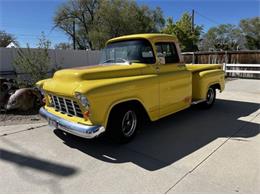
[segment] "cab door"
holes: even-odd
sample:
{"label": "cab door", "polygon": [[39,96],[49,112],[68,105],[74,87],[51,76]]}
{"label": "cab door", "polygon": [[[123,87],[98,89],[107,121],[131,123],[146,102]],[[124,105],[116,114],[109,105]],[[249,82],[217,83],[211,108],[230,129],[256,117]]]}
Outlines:
{"label": "cab door", "polygon": [[185,65],[180,63],[180,60],[175,43],[173,42],[157,42],[155,44],[157,52],[157,56],[161,55],[165,57],[165,64],[157,63],[157,68],[159,80],[159,91],[160,117],[162,117],[173,113],[185,108],[189,106],[191,101],[191,90],[192,92],[191,85],[192,81],[191,80],[191,72],[187,71]]}

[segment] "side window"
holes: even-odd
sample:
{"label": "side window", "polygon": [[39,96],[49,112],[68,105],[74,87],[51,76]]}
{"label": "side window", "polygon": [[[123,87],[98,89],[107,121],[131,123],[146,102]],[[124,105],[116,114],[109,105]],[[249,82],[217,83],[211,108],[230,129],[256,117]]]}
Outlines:
{"label": "side window", "polygon": [[166,64],[169,63],[177,63],[179,62],[179,58],[178,53],[176,47],[174,43],[159,42],[159,43],[154,44],[156,45],[157,53],[160,53],[164,55],[165,56],[165,60]]}

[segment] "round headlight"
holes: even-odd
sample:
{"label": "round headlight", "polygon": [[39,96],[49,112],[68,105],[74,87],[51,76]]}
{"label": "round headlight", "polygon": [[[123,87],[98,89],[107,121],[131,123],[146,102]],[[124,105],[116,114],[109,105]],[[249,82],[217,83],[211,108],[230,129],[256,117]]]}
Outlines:
{"label": "round headlight", "polygon": [[86,97],[85,96],[81,96],[80,100],[83,106],[88,106],[89,104],[89,103]]}
{"label": "round headlight", "polygon": [[75,96],[80,102],[84,107],[89,107],[89,102],[87,98],[82,94],[78,92],[77,93],[76,91]]}

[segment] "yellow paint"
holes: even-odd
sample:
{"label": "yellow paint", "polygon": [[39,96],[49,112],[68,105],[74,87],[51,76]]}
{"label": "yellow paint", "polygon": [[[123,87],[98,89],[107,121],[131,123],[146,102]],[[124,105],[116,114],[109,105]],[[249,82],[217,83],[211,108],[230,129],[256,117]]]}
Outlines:
{"label": "yellow paint", "polygon": [[[205,99],[207,90],[210,85],[219,83],[222,91],[224,88],[224,74],[219,65],[186,65],[182,63],[172,64],[160,65],[156,56],[156,58],[156,64],[150,64],[133,63],[130,65],[109,65],[105,66],[101,65],[89,67],[73,68],[57,71],[51,79],[40,81],[36,84],[49,94],[53,94],[77,101],[81,108],[82,112],[87,111],[74,96],[74,92],[80,92],[88,98],[90,105],[90,115],[89,120],[77,117],[70,117],[54,110],[50,105],[50,101],[46,95],[47,102],[46,109],[53,114],[68,120],[79,123],[91,125],[98,124],[106,127],[110,111],[115,105],[132,100],[138,101],[143,105],[151,120],[153,121],[186,108],[190,106],[192,100]],[[155,42],[177,42],[172,36],[161,34],[138,34],[115,38],[108,41],[107,44],[115,41],[142,38],[147,39],[151,43],[156,55]]]}

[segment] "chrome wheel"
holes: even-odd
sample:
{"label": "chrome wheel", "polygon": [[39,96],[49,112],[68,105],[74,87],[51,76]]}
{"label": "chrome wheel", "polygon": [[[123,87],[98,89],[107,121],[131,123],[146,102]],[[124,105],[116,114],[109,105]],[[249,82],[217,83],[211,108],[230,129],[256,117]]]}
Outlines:
{"label": "chrome wheel", "polygon": [[211,88],[210,87],[207,93],[206,103],[209,105],[210,105],[214,102],[215,94],[214,90]]}
{"label": "chrome wheel", "polygon": [[126,112],[123,118],[122,123],[122,131],[124,135],[124,136],[129,137],[134,133],[137,126],[137,117],[135,112],[131,110],[130,110]]}

